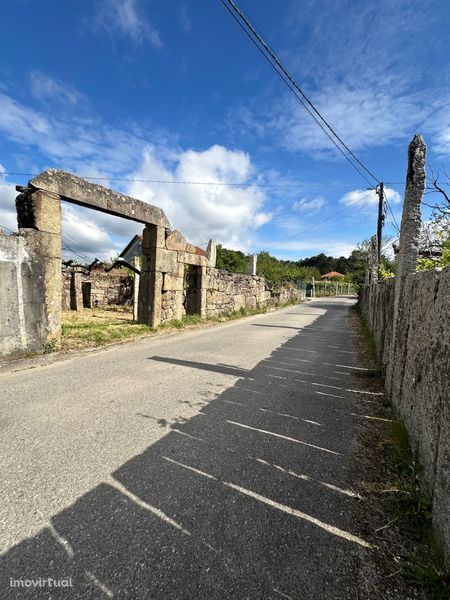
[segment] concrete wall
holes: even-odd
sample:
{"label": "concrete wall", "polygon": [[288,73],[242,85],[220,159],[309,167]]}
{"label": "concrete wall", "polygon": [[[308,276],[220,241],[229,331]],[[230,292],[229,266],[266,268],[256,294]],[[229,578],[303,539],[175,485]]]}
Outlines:
{"label": "concrete wall", "polygon": [[402,305],[398,315],[395,342],[392,335],[394,312],[394,279],[365,287],[361,292],[360,305],[363,314],[373,329],[379,356],[386,372],[387,392],[404,420],[410,435],[411,445],[424,469],[425,484],[433,498],[433,522],[437,531],[443,537],[448,557],[450,557],[450,371],[450,321],[450,266],[440,272],[431,270],[407,275],[404,286]]}
{"label": "concrete wall", "polygon": [[45,312],[44,308],[45,300],[42,288],[36,284],[43,275],[42,264],[33,256],[28,243],[29,238],[26,234],[5,236],[0,233],[0,355],[8,355],[21,354],[25,352],[41,352],[44,348]]}

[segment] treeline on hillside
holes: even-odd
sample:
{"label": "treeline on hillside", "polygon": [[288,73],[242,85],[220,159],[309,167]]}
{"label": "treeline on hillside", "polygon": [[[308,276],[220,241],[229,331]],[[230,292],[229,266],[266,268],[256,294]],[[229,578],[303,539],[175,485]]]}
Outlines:
{"label": "treeline on hillside", "polygon": [[[359,285],[363,284],[367,262],[368,242],[363,242],[352,252],[348,258],[342,256],[338,258],[327,256],[323,253],[307,258],[296,261],[280,260],[265,251],[259,253],[257,263],[257,274],[265,277],[270,284],[275,285],[302,280],[308,283],[313,280],[319,281],[321,276],[331,271],[336,271],[344,275],[344,280]],[[246,273],[249,258],[243,252],[227,249],[218,244],[217,249],[217,268],[224,269],[234,273]],[[392,263],[383,255],[383,262],[388,268],[392,268]]]}

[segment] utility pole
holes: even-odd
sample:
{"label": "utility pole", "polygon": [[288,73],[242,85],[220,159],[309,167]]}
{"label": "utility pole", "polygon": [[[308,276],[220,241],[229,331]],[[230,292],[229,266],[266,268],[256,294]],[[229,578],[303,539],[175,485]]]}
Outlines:
{"label": "utility pole", "polygon": [[384,184],[385,183],[381,182],[377,189],[379,199],[378,206],[377,234],[377,250],[378,280],[382,279],[381,278],[380,274],[381,264],[381,258],[382,236],[382,230],[384,222]]}

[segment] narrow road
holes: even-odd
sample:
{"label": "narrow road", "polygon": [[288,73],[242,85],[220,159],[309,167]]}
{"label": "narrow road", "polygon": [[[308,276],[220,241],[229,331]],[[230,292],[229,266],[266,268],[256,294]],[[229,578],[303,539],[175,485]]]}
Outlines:
{"label": "narrow road", "polygon": [[[358,413],[362,405],[352,373],[358,365],[351,343],[347,315],[353,300],[343,298],[318,300],[279,311],[200,330],[149,339],[69,358],[49,365],[0,374],[1,435],[0,440],[0,598],[129,599],[345,599],[354,598],[354,570],[359,558],[370,551],[367,542],[354,531],[352,520],[358,500],[349,486],[349,474],[357,445]],[[10,579],[48,579],[70,578],[71,588],[12,588]]]}

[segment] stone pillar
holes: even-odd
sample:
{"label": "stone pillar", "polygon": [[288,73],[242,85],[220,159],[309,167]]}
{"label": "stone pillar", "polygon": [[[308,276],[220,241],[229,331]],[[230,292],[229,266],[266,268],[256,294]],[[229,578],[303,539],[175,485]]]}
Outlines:
{"label": "stone pillar", "polygon": [[79,311],[83,309],[83,299],[82,290],[81,273],[72,270],[71,276],[70,289],[70,309],[72,310]]}
{"label": "stone pillar", "polygon": [[62,301],[61,280],[62,275],[61,252],[61,203],[59,195],[38,190],[32,193],[28,192],[20,194],[16,200],[17,217],[20,233],[26,237],[33,265],[33,270],[36,275],[34,285],[41,287],[36,294],[42,298],[42,321],[40,325],[40,335],[43,350],[60,348],[61,339],[61,305]]}
{"label": "stone pillar", "polygon": [[378,247],[377,236],[375,235],[370,238],[370,246],[369,269],[369,282],[374,283],[378,281],[379,266],[378,263]]}
{"label": "stone pillar", "polygon": [[[397,258],[397,270],[395,280],[393,329],[389,367],[386,374],[386,380],[388,389],[394,392],[392,383],[402,377],[399,373],[403,367],[397,364],[396,358],[396,348],[405,334],[401,329],[402,312],[404,304],[403,299],[405,285],[407,276],[415,272],[419,249],[421,222],[421,205],[426,183],[426,146],[421,136],[416,134],[408,147],[408,165],[400,233],[399,250]],[[394,404],[396,399],[394,393],[392,397]]]}
{"label": "stone pillar", "polygon": [[[134,273],[133,288],[133,321],[136,322],[138,321],[138,311],[139,295],[140,279],[140,275],[136,272]],[[141,259],[137,256],[133,256],[133,266],[138,269],[141,269]]]}
{"label": "stone pillar", "polygon": [[248,275],[256,276],[257,262],[257,254],[253,254],[248,256],[248,261],[246,273]]}
{"label": "stone pillar", "polygon": [[138,322],[153,327],[157,327],[161,322],[161,303],[163,280],[162,272],[158,271],[160,260],[160,254],[165,247],[165,229],[161,226],[147,224],[143,231],[142,252],[142,264],[139,288],[138,317]]}
{"label": "stone pillar", "polygon": [[210,268],[211,267],[215,267],[216,265],[216,258],[217,250],[216,243],[214,240],[210,239],[206,250],[206,257],[208,260]]}
{"label": "stone pillar", "polygon": [[207,289],[207,268],[202,266],[198,268],[198,313],[202,318],[206,317]]}
{"label": "stone pillar", "polygon": [[[178,263],[178,270],[177,277],[172,276],[172,289],[174,290],[173,313],[173,318],[176,320],[181,320],[183,316],[183,297],[184,277],[185,265],[182,263]],[[165,278],[167,277],[165,274]]]}
{"label": "stone pillar", "polygon": [[426,158],[426,146],[421,136],[416,134],[408,148],[408,168],[406,180],[405,193],[400,233],[399,250],[397,260],[397,269],[395,281],[395,314],[400,308],[406,276],[411,273],[415,272],[419,249],[421,222],[421,204],[425,188],[426,180],[425,162]]}

